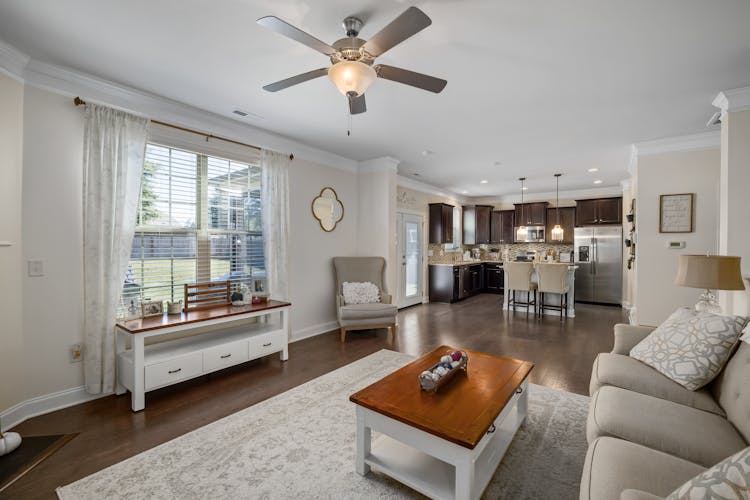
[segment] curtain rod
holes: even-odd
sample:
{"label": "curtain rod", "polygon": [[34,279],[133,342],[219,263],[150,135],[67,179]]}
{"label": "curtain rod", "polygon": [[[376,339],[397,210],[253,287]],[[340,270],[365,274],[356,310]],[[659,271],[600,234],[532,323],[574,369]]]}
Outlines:
{"label": "curtain rod", "polygon": [[[206,139],[214,139],[238,145],[259,151],[261,151],[260,147],[255,146],[230,139],[203,132],[172,124],[152,119],[151,122],[160,125],[206,137]],[[73,103],[77,106],[86,105],[87,103],[79,97],[74,97]],[[294,155],[290,154],[288,159],[293,160],[294,159]]]}

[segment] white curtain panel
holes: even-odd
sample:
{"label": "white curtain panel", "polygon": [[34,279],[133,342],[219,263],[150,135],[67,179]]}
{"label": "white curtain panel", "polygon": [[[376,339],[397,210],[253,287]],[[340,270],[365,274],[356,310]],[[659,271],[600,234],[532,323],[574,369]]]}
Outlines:
{"label": "white curtain panel", "polygon": [[273,299],[288,300],[288,255],[289,233],[289,168],[290,160],[288,156],[274,151],[262,150],[261,157],[262,176],[261,181],[261,201],[264,248],[268,290]]}
{"label": "white curtain panel", "polygon": [[86,391],[92,394],[113,392],[115,376],[115,348],[114,325],[133,240],[149,120],[110,108],[89,104],[86,109],[84,143],[83,225],[84,241],[84,370]]}

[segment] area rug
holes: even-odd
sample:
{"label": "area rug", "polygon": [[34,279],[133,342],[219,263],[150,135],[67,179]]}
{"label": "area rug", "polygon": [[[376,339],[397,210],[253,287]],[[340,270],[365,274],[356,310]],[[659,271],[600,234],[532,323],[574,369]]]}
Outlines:
{"label": "area rug", "polygon": [[24,435],[21,446],[10,454],[0,457],[0,494],[2,492],[53,454],[79,434],[71,434],[32,436]]}
{"label": "area rug", "polygon": [[[355,442],[355,409],[348,396],[412,360],[411,356],[386,350],[381,351],[112,466],[57,490],[61,499],[234,499],[260,498],[265,499],[315,498],[326,499],[398,499],[423,498],[419,494],[380,474],[371,473],[362,478],[354,470]],[[586,449],[585,426],[589,398],[530,384],[528,419],[512,443],[483,496],[488,499],[574,499],[578,497],[578,488]]]}

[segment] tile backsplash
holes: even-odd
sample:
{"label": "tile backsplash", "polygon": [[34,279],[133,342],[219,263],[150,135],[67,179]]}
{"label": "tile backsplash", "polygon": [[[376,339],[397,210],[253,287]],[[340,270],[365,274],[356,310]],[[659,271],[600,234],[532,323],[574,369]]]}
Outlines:
{"label": "tile backsplash", "polygon": [[[557,261],[559,253],[569,253],[573,251],[573,245],[540,243],[518,243],[516,244],[497,244],[475,245],[463,245],[458,249],[445,250],[444,245],[436,244],[428,244],[428,250],[432,251],[432,255],[428,257],[428,264],[449,264],[462,261],[464,251],[470,251],[474,248],[480,248],[480,259],[485,260],[514,260],[517,255],[529,251],[534,251],[538,254],[546,255],[551,250]],[[489,250],[498,250],[496,253]]]}

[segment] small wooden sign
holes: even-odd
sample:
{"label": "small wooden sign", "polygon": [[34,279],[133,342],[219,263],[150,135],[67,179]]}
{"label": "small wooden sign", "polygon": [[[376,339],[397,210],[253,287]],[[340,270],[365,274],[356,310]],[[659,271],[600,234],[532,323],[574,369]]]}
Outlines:
{"label": "small wooden sign", "polygon": [[682,194],[676,194],[660,195],[659,214],[659,233],[686,233],[693,232],[693,205],[694,193],[684,193]]}

